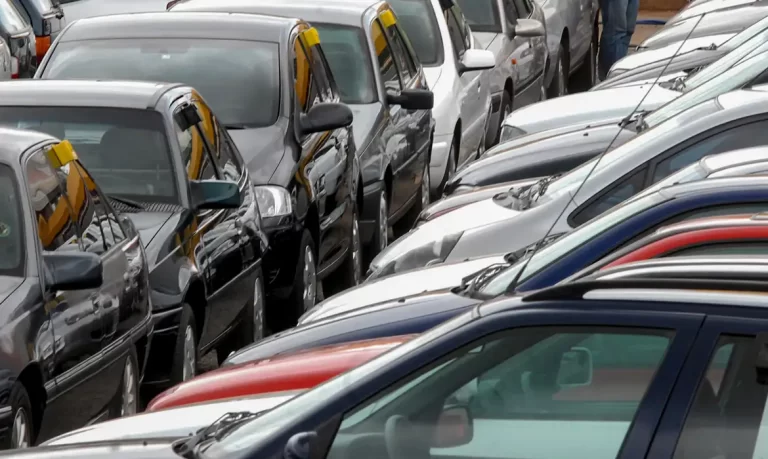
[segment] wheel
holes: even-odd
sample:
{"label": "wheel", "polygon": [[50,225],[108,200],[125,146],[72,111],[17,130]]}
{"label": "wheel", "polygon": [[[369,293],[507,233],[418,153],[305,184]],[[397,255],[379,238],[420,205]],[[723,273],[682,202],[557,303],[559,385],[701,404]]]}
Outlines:
{"label": "wheel", "polygon": [[[431,201],[430,188],[429,161],[427,161],[423,171],[422,181],[419,189],[417,201],[411,208],[404,217],[403,220],[408,229],[412,228],[417,221],[419,216],[424,209],[428,207]],[[454,149],[453,147],[454,143],[452,143],[450,151],[451,157],[454,157],[453,153]],[[398,230],[398,234],[402,233]],[[401,231],[403,228],[399,228]]]}
{"label": "wheel", "polygon": [[304,229],[299,246],[300,248],[291,299],[292,307],[288,310],[293,312],[289,317],[285,317],[282,326],[286,328],[295,326],[298,320],[303,314],[314,306],[316,302],[318,294],[318,286],[315,244],[309,231]]}
{"label": "wheel", "polygon": [[255,280],[252,295],[248,303],[244,309],[240,324],[224,342],[216,350],[219,365],[221,365],[231,353],[258,341],[264,338],[265,334],[264,313],[264,307],[265,303],[263,273],[260,271]]}
{"label": "wheel", "polygon": [[375,230],[369,245],[365,249],[365,268],[367,269],[368,264],[381,252],[387,247],[393,232],[389,224],[389,205],[386,188],[382,188],[377,199],[378,207],[375,223]]}
{"label": "wheel", "polygon": [[28,393],[22,384],[18,380],[12,385],[9,401],[12,411],[12,426],[10,434],[6,436],[5,444],[3,445],[3,449],[18,449],[31,447],[34,443],[36,435],[34,425],[31,404]]}
{"label": "wheel", "polygon": [[590,47],[588,53],[579,69],[575,72],[570,81],[570,87],[577,91],[587,91],[593,87],[598,81],[597,72],[597,56],[598,50],[597,37],[597,33],[595,28],[590,44]]}
{"label": "wheel", "polygon": [[352,214],[352,219],[350,231],[349,253],[345,260],[336,273],[333,274],[334,281],[330,282],[333,288],[340,291],[359,285],[363,279],[363,260],[362,245],[359,226],[359,214],[355,205]]}
{"label": "wheel", "polygon": [[549,88],[548,93],[549,98],[553,98],[566,95],[568,90],[567,87],[567,63],[566,54],[567,52],[562,44],[560,44],[558,55],[558,59],[556,65],[554,78]]}
{"label": "wheel", "polygon": [[198,357],[197,338],[194,313],[188,304],[183,304],[178,332],[177,340],[174,353],[171,374],[171,381],[173,385],[186,381],[194,377],[197,369]]}
{"label": "wheel", "polygon": [[133,415],[137,413],[139,409],[139,368],[137,354],[135,348],[131,346],[131,350],[125,360],[120,388],[112,408],[110,410],[110,418],[116,418]]}
{"label": "wheel", "polygon": [[500,114],[499,125],[494,143],[498,144],[500,140],[500,136],[505,119],[511,114],[512,110],[512,98],[508,91],[505,90],[502,96],[502,99],[500,107]]}

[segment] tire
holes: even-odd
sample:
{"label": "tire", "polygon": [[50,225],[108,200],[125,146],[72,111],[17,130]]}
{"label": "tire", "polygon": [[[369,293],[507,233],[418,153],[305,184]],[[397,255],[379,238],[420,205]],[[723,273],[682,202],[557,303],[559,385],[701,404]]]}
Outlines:
{"label": "tire", "polygon": [[10,431],[6,437],[3,445],[3,449],[12,449],[27,448],[33,446],[36,438],[36,431],[31,402],[28,394],[24,386],[18,380],[12,385],[9,401],[12,411],[11,415],[12,423]]}
{"label": "tire", "polygon": [[[295,326],[299,318],[316,303],[318,295],[318,287],[319,283],[317,279],[316,247],[310,232],[304,228],[301,239],[296,271],[291,299],[290,317],[285,318],[283,325],[286,328]],[[305,279],[310,280],[314,285],[306,285]],[[306,272],[310,267],[311,263],[311,272]]]}
{"label": "tire", "polygon": [[264,320],[265,296],[263,274],[260,270],[254,283],[253,291],[248,303],[243,311],[240,324],[222,344],[216,348],[216,352],[219,365],[221,365],[232,352],[237,351],[264,338],[266,334]]}
{"label": "tire", "polygon": [[198,349],[196,324],[194,314],[191,308],[188,304],[183,304],[176,343],[173,358],[171,374],[171,383],[174,385],[193,378],[196,374],[198,361],[199,360]]}
{"label": "tire", "polygon": [[348,254],[344,261],[337,271],[333,275],[333,280],[330,284],[335,291],[329,291],[329,295],[333,293],[337,293],[346,289],[359,285],[363,280],[363,257],[362,242],[360,237],[359,216],[356,205],[353,209],[353,216],[350,231],[351,236]]}
{"label": "tire", "polygon": [[574,74],[571,78],[569,85],[573,90],[572,92],[576,92],[587,91],[593,87],[598,81],[597,72],[597,54],[598,50],[597,37],[597,28],[595,27],[588,52],[580,68]]}
{"label": "tire", "polygon": [[497,130],[496,139],[494,140],[494,144],[498,144],[500,140],[500,136],[502,129],[503,123],[506,118],[512,111],[512,97],[509,92],[505,90],[502,96],[501,104],[499,109],[500,113],[499,126]]}
{"label": "tire", "polygon": [[[412,228],[417,221],[420,214],[426,207],[428,207],[431,201],[430,186],[429,161],[427,161],[423,173],[421,185],[420,185],[417,199],[413,206],[409,210],[404,219],[407,225],[407,228]],[[453,148],[454,142],[452,142],[449,154],[453,157]]]}
{"label": "tire", "polygon": [[555,74],[553,80],[550,85],[548,92],[548,96],[550,99],[565,95],[568,93],[568,89],[567,85],[568,81],[568,74],[566,54],[567,52],[561,42],[559,49],[557,63],[556,61]]}
{"label": "tire", "polygon": [[374,233],[370,244],[366,251],[366,264],[368,264],[382,251],[387,248],[392,232],[388,219],[389,213],[389,204],[386,189],[382,188],[378,197],[378,205],[377,216],[375,222],[376,231]]}
{"label": "tire", "polygon": [[135,347],[131,345],[131,349],[124,363],[120,386],[114,402],[110,410],[110,419],[118,418],[135,414],[139,412],[139,368],[137,354]]}

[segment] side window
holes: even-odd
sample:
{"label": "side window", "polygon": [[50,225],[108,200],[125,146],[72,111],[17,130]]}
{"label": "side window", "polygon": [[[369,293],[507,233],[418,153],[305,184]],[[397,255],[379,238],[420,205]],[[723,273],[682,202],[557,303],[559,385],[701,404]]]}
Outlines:
{"label": "side window", "polygon": [[573,218],[573,223],[578,226],[582,225],[640,192],[643,188],[647,168],[644,168],[625,178],[611,189],[590,203],[576,214]]}
{"label": "side window", "polygon": [[705,156],[757,145],[768,144],[768,121],[760,121],[733,128],[715,135],[682,150],[659,162],[653,173],[653,179],[654,183],[701,159]]}
{"label": "side window", "polygon": [[318,44],[311,47],[307,48],[307,53],[312,61],[314,73],[316,77],[315,80],[319,88],[320,98],[325,101],[332,101],[335,97],[333,92],[339,92],[334,90],[335,85],[332,72],[326,58],[321,44]]}
{"label": "side window", "polygon": [[401,73],[401,77],[404,84],[412,79],[416,74],[416,69],[414,64],[410,57],[406,46],[395,23],[392,23],[386,27],[387,36],[391,45],[391,50],[397,60],[398,67]]}
{"label": "side window", "polygon": [[[369,443],[366,452],[374,457],[388,457],[387,450],[402,451],[397,457],[418,457],[425,455],[434,458],[456,459],[540,457],[545,458],[594,457],[593,445],[599,445],[600,458],[618,457],[635,415],[665,356],[674,334],[670,331],[634,328],[584,327],[528,327],[501,333],[466,347],[368,401],[344,417],[327,457],[336,457],[349,452],[350,439],[360,432],[381,435],[389,441]],[[469,441],[459,446],[449,446],[461,425],[453,425],[449,409],[458,405],[467,407],[474,422],[474,432]],[[434,412],[437,406],[443,406],[443,415]],[[445,447],[439,444],[443,435],[447,436]],[[502,434],[506,441],[498,441]]]}
{"label": "side window", "polygon": [[71,250],[79,250],[78,231],[77,221],[65,189],[72,187],[75,192],[81,185],[81,180],[76,175],[71,178],[63,171],[53,171],[43,151],[38,151],[31,156],[25,168],[25,172],[29,195],[35,215],[39,240],[44,251]]}
{"label": "side window", "polygon": [[311,67],[310,60],[305,52],[299,34],[294,41],[294,83],[296,100],[300,110],[306,113],[313,104],[319,101],[320,97],[314,79],[314,74]]}
{"label": "side window", "polygon": [[105,199],[86,170],[76,161],[62,167],[61,169],[68,169],[68,182],[73,182],[80,180],[80,186],[76,191],[68,184],[68,194],[74,210],[78,215],[81,229],[80,238],[84,250],[101,255],[126,238],[122,232],[115,233],[109,218]]}
{"label": "side window", "polygon": [[199,97],[193,98],[201,117],[202,121],[199,125],[210,149],[210,153],[213,158],[209,160],[209,166],[207,170],[203,170],[205,175],[214,174],[211,176],[206,176],[202,179],[212,179],[217,177],[215,170],[214,163],[218,166],[225,178],[234,181],[238,181],[242,173],[242,164],[239,158],[239,154],[224,128],[220,125],[215,115],[208,105]]}
{"label": "side window", "polygon": [[524,17],[526,18],[530,16],[532,12],[531,6],[528,2],[528,0],[515,0],[515,4],[519,13],[520,17]]}
{"label": "side window", "polygon": [[446,9],[444,14],[452,44],[454,50],[454,54],[457,60],[460,60],[463,56],[467,48],[464,39],[463,31],[461,29],[451,9]]}
{"label": "side window", "polygon": [[666,254],[665,257],[674,256],[687,256],[710,255],[768,255],[768,243],[756,242],[748,242],[744,242],[720,243],[716,243],[692,247],[679,250]]}
{"label": "side window", "polygon": [[397,67],[393,58],[393,54],[388,41],[378,20],[372,21],[372,36],[375,47],[380,73],[386,89],[394,91],[400,91],[402,87]]}
{"label": "side window", "polygon": [[242,175],[244,170],[244,165],[238,149],[228,134],[225,128],[219,125],[218,121],[214,119],[216,130],[219,134],[220,145],[218,150],[220,155],[219,162],[223,175],[227,180],[238,181]]}
{"label": "side window", "polygon": [[459,3],[455,3],[451,8],[451,10],[457,23],[462,37],[462,41],[465,49],[471,49],[472,47],[471,29],[467,20],[458,4]]}
{"label": "side window", "polygon": [[522,14],[518,12],[519,6],[515,4],[515,0],[503,0],[503,5],[506,18],[508,23],[513,25],[516,24],[517,19],[521,17]]}
{"label": "side window", "polygon": [[174,116],[174,126],[181,153],[182,161],[185,165],[187,170],[187,175],[190,180],[209,180],[217,178],[215,168],[210,159],[201,132],[196,126],[192,126],[185,130],[183,130]]}

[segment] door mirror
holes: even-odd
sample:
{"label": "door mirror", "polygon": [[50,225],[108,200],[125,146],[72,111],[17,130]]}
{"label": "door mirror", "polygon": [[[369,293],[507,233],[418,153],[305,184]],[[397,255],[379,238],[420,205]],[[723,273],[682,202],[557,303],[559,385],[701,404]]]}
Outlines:
{"label": "door mirror", "polygon": [[285,446],[283,454],[283,459],[310,459],[310,456],[312,443],[317,436],[317,432],[309,431],[307,432],[300,432],[290,437]]}
{"label": "door mirror", "polygon": [[475,49],[470,49],[465,51],[464,55],[459,64],[459,74],[471,71],[477,71],[491,69],[495,67],[495,60],[494,55],[491,51]]}
{"label": "door mirror", "polygon": [[445,407],[440,414],[435,427],[434,436],[432,446],[436,448],[447,448],[460,446],[468,444],[473,439],[473,420],[470,411],[466,406],[458,405]]}
{"label": "door mirror", "polygon": [[236,182],[216,180],[196,181],[194,180],[190,182],[191,195],[193,206],[197,209],[228,209],[239,208],[242,204],[242,196]]}
{"label": "door mirror", "polygon": [[520,18],[516,22],[516,24],[512,30],[513,34],[517,37],[532,38],[545,36],[545,30],[544,26],[540,21],[533,19]]}
{"label": "door mirror", "polygon": [[94,253],[82,252],[67,252],[63,253],[47,252],[43,256],[43,262],[46,269],[47,287],[50,292],[95,289],[101,287],[103,280],[103,269],[100,257]]}
{"label": "door mirror", "polygon": [[562,388],[587,386],[591,384],[593,373],[593,363],[592,354],[589,349],[582,347],[573,347],[562,355],[557,378],[558,385]]}
{"label": "door mirror", "polygon": [[434,102],[434,95],[431,90],[421,89],[406,89],[397,94],[387,94],[386,99],[388,104],[393,105],[398,105],[407,110],[428,110],[433,108]]}
{"label": "door mirror", "polygon": [[352,112],[347,105],[340,103],[319,103],[312,106],[307,114],[300,114],[299,123],[299,129],[302,135],[304,135],[347,127],[353,122],[353,116]]}

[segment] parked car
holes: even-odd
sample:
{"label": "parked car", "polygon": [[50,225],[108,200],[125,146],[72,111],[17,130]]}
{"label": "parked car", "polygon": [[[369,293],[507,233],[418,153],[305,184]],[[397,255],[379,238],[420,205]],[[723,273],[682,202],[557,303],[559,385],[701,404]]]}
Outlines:
{"label": "parked car", "polygon": [[106,1],[102,0],[56,0],[60,3],[66,19],[66,25],[70,24],[81,19],[100,16],[144,12],[159,12],[166,9],[169,0],[110,0]]}
{"label": "parked car", "polygon": [[[728,68],[712,67],[676,86],[677,90],[684,91],[682,95],[652,112],[640,112],[626,117],[622,123],[609,122],[574,131],[571,126],[519,137],[486,153],[486,157],[474,163],[458,173],[445,189],[449,194],[460,190],[467,191],[477,187],[555,173],[575,167],[609,148],[615,148],[647,132],[649,127],[659,125],[690,108],[738,88],[752,88],[756,92],[764,92],[762,85],[768,81],[768,46],[755,51],[756,54]],[[688,90],[685,83],[693,84],[695,88]],[[742,145],[733,145],[736,149]]]}
{"label": "parked car", "polygon": [[35,51],[37,62],[41,61],[65,23],[63,10],[60,5],[52,0],[12,0],[18,11],[32,27],[35,35]]}
{"label": "parked car", "polygon": [[[221,125],[228,130],[225,147],[240,150],[249,172],[272,249],[264,263],[270,305],[269,326],[274,331],[292,325],[303,312],[314,305],[321,290],[318,284],[333,274],[342,285],[354,285],[362,274],[359,222],[362,187],[359,183],[360,168],[351,131],[352,111],[341,102],[316,29],[299,19],[217,13],[161,12],[93,17],[72,23],[64,30],[42,64],[37,79],[117,79],[151,81],[180,81],[197,89],[209,102]],[[422,171],[423,163],[413,169]]]}
{"label": "parked car", "polygon": [[138,384],[143,376],[152,327],[147,260],[134,225],[116,213],[99,187],[99,183],[80,162],[70,143],[39,132],[1,128],[0,134],[4,140],[0,149],[0,267],[0,297],[5,315],[0,328],[0,336],[8,345],[3,347],[0,390],[0,449],[23,448],[94,421],[135,413],[138,408]]}
{"label": "parked car", "polygon": [[277,393],[311,388],[359,365],[411,339],[417,335],[405,335],[315,348],[310,350],[276,356],[267,360],[251,362],[238,366],[232,366],[210,372],[178,385],[155,397],[147,407],[147,411],[155,411],[187,405],[218,400],[245,397],[268,393]]}
{"label": "parked car", "polygon": [[133,220],[139,230],[148,258],[154,325],[153,345],[144,384],[161,387],[191,378],[195,374],[198,355],[216,349],[221,360],[231,352],[264,336],[264,299],[262,261],[266,243],[249,175],[238,152],[204,100],[193,88],[179,84],[90,80],[72,81],[27,80],[0,84],[0,124],[34,129],[68,138],[78,150],[83,163],[104,187],[105,194],[116,209]]}
{"label": "parked car", "polygon": [[583,278],[583,282],[588,282],[596,280],[653,279],[695,279],[699,280],[716,279],[731,279],[742,283],[746,286],[752,283],[764,283],[766,279],[766,268],[768,268],[768,259],[763,255],[740,255],[736,257],[724,255],[714,255],[710,256],[686,256],[669,259],[665,258],[633,262],[620,266],[605,269]]}
{"label": "parked car", "polygon": [[249,2],[221,1],[213,3],[203,0],[180,3],[171,10],[192,11],[216,11],[302,17],[318,29],[329,66],[338,84],[341,101],[349,106],[355,115],[352,123],[360,168],[358,199],[361,239],[369,247],[368,254],[370,259],[387,246],[392,226],[405,216],[411,225],[415,216],[428,204],[431,190],[429,184],[429,155],[433,130],[431,112],[433,96],[428,87],[421,64],[389,4],[382,1],[351,1],[319,6],[302,0],[279,2],[263,0]]}
{"label": "parked car", "polygon": [[[531,0],[508,1],[498,0],[457,0],[476,39],[482,44],[484,48],[494,53],[496,65],[491,72],[491,87],[492,109],[488,127],[485,146],[489,148],[498,142],[501,123],[514,109],[528,105],[547,98],[547,82],[544,77],[550,76],[555,91],[563,90],[555,85],[567,83],[566,69],[562,67],[557,75],[545,75],[549,58],[543,9]],[[554,14],[564,13],[553,9]]]}
{"label": "parked car", "polygon": [[[93,443],[40,449],[35,457],[135,457],[140,454],[171,458],[175,451],[204,451],[205,457],[309,457],[310,448],[323,456],[345,455],[362,441],[368,454],[385,455],[394,448],[400,451],[426,450],[437,456],[496,454],[529,457],[537,450],[552,458],[564,450],[592,455],[596,449],[606,456],[619,457],[629,443],[633,451],[641,450],[688,457],[717,450],[730,454],[746,449],[763,452],[756,435],[747,440],[733,437],[730,426],[737,422],[756,432],[763,418],[765,363],[754,357],[763,345],[766,313],[764,296],[748,291],[737,281],[671,280],[654,287],[653,280],[607,281],[551,289],[523,298],[514,298],[481,306],[478,311],[468,312],[347,373],[257,416],[245,415],[225,419],[173,448],[170,441]],[[711,413],[720,409],[717,394],[733,394],[724,401],[726,409],[714,425]],[[565,422],[584,433],[575,437],[551,426]],[[620,428],[611,432],[594,428],[595,424]],[[503,431],[511,443],[498,442],[498,431]],[[627,288],[637,294],[637,298],[625,299]],[[715,286],[724,293],[698,291]],[[709,435],[702,437],[701,426],[707,424]]]}
{"label": "parked car", "polygon": [[36,56],[36,41],[34,31],[30,24],[13,4],[12,0],[2,0],[0,3],[0,40],[4,41],[8,44],[11,55],[11,61],[10,65],[11,73],[11,78],[31,78],[34,74],[38,65],[38,60]]}
{"label": "parked car", "polygon": [[715,11],[719,11],[727,9],[738,8],[756,3],[762,0],[721,0],[714,2],[706,2],[694,5],[689,4],[673,16],[666,21],[666,25],[673,24],[687,18],[704,14],[708,14]]}

